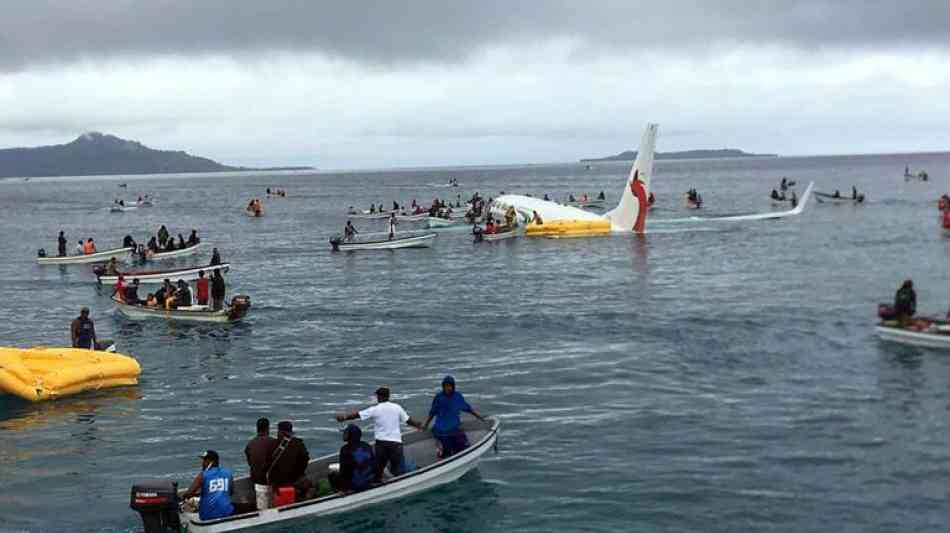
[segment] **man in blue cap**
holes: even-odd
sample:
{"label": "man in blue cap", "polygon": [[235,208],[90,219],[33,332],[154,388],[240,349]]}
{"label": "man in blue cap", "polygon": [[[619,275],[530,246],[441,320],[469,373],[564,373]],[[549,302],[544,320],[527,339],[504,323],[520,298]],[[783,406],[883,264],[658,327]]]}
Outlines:
{"label": "man in blue cap", "polygon": [[442,459],[447,458],[467,448],[469,444],[461,424],[460,416],[461,412],[468,412],[478,419],[484,422],[484,418],[469,405],[462,394],[456,391],[455,379],[451,376],[446,376],[442,382],[442,391],[436,394],[433,400],[428,417],[423,426],[426,430],[434,417],[437,421],[433,427],[433,434],[440,443],[442,448]]}
{"label": "man in blue cap", "polygon": [[235,510],[231,500],[234,488],[233,476],[230,470],[220,467],[218,453],[213,450],[207,450],[200,456],[202,460],[202,470],[196,477],[189,488],[182,496],[183,500],[196,496],[200,496],[199,509],[199,519],[204,520],[209,520],[231,516]]}

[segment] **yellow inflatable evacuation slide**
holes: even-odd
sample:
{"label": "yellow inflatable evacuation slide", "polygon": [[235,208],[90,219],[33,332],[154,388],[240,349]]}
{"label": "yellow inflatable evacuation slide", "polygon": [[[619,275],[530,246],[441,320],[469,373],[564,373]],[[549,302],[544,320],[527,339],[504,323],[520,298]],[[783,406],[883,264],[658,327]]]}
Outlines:
{"label": "yellow inflatable evacuation slide", "polygon": [[10,348],[0,348],[0,392],[15,395],[30,401],[50,400],[91,390],[137,384],[141,369],[139,363],[131,357],[118,354],[75,348],[41,348],[28,349]]}
{"label": "yellow inflatable evacuation slide", "polygon": [[551,237],[558,237],[562,238],[607,235],[611,232],[611,225],[609,220],[605,219],[601,220],[560,220],[546,221],[542,224],[529,224],[526,229],[526,236]]}

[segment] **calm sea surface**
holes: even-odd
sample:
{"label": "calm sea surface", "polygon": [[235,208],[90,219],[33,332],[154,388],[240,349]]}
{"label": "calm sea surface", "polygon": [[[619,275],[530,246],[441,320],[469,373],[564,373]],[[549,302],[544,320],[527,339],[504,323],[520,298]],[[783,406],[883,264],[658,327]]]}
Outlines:
{"label": "calm sea surface", "polygon": [[[0,530],[140,531],[140,519],[128,508],[130,484],[138,478],[171,477],[186,482],[196,473],[198,452],[215,447],[226,465],[244,475],[243,448],[259,416],[292,420],[314,456],[334,452],[341,444],[333,413],[367,404],[374,388],[386,384],[412,415],[423,418],[444,374],[451,372],[474,407],[503,420],[499,450],[458,482],[426,494],[336,517],[294,523],[276,531],[889,531],[944,531],[950,511],[950,354],[883,344],[872,335],[877,302],[890,300],[903,278],[914,278],[921,311],[943,313],[950,302],[950,242],[940,232],[935,201],[948,185],[950,155],[926,155],[657,162],[654,187],[658,202],[646,235],[567,240],[529,239],[473,245],[466,230],[442,232],[430,250],[333,255],[326,240],[343,228],[345,206],[472,194],[497,195],[501,191],[561,196],[604,190],[614,203],[628,171],[627,164],[565,165],[337,174],[177,178],[143,177],[0,181],[0,241],[6,249],[0,267],[0,344],[21,346],[66,344],[70,320],[87,304],[101,334],[141,361],[140,386],[34,405],[0,395]],[[71,242],[91,235],[103,250],[129,232],[142,242],[163,223],[175,234],[195,228],[233,264],[228,290],[249,295],[254,305],[246,322],[228,327],[128,321],[114,314],[106,291],[98,289],[88,266],[38,267],[36,249],[56,250],[56,233],[63,228]],[[869,199],[863,207],[810,204],[802,216],[780,222],[665,224],[660,219],[687,217],[681,194],[693,186],[705,196],[704,214],[768,211],[767,194],[782,176],[829,191],[857,186]],[[241,208],[271,185],[288,189],[286,200],[265,200],[265,218],[248,219]],[[154,195],[157,207],[121,214],[106,212],[115,197],[133,200],[140,192]],[[904,183],[903,165],[930,171],[930,183]],[[356,223],[363,232],[384,230],[365,221]],[[456,176],[461,188],[435,187]]]}

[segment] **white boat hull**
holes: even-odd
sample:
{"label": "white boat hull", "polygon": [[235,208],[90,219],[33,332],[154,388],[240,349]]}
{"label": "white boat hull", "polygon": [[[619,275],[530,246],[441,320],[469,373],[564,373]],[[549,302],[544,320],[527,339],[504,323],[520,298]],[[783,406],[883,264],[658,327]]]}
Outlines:
{"label": "white boat hull", "polygon": [[426,217],[426,224],[427,228],[437,228],[454,226],[460,224],[460,219],[448,219],[437,217]]}
{"label": "white boat hull", "polygon": [[166,252],[152,253],[146,256],[149,261],[157,261],[190,256],[195,255],[204,245],[202,242],[186,248]]}
{"label": "white boat hull", "polygon": [[510,239],[522,236],[524,236],[526,232],[526,226],[520,226],[513,230],[500,233],[488,234],[482,233],[481,241],[486,242],[490,242]]}
{"label": "white boat hull", "polygon": [[72,264],[84,264],[108,262],[114,257],[118,261],[127,261],[132,255],[134,248],[129,247],[104,251],[86,255],[82,255],[59,257],[38,257],[36,262],[42,265],[55,264],[61,265]]}
{"label": "white boat hull", "polygon": [[138,320],[154,319],[158,318],[162,319],[187,322],[216,323],[236,322],[244,317],[231,318],[229,306],[215,312],[204,306],[193,306],[187,310],[178,309],[172,310],[167,310],[163,308],[126,304],[113,299],[114,304],[118,312],[129,319]]}
{"label": "white boat hull", "polygon": [[877,325],[876,332],[879,338],[883,340],[907,345],[930,348],[950,349],[950,335],[937,333],[920,332],[894,327]]}
{"label": "white boat hull", "polygon": [[[455,481],[476,467],[480,458],[496,445],[499,425],[493,420],[490,429],[481,431],[481,437],[465,450],[449,458],[424,466],[417,470],[389,480],[379,486],[355,494],[345,495],[338,493],[313,500],[300,502],[278,508],[268,509],[212,521],[200,521],[196,513],[182,512],[180,516],[182,524],[189,533],[217,533],[255,528],[280,522],[331,515],[351,511],[384,502],[407,497]],[[338,454],[332,454],[313,461],[307,475],[314,476],[311,471],[316,465],[337,460]],[[404,445],[407,458],[412,458],[418,462],[420,458],[409,443]],[[236,480],[236,492],[241,491],[241,483],[247,483],[246,479]],[[421,444],[430,443],[434,447],[434,441],[428,434]]]}
{"label": "white boat hull", "polygon": [[410,248],[426,248],[431,247],[432,243],[436,236],[435,232],[427,234],[413,237],[398,238],[391,240],[363,242],[354,241],[350,242],[342,242],[335,246],[335,251],[383,250],[388,250]]}
{"label": "white boat hull", "polygon": [[[132,272],[127,272],[122,274],[127,282],[131,282],[134,279],[138,279],[141,284],[161,284],[165,279],[169,279],[173,282],[180,280],[191,281],[199,278],[199,272],[204,271],[206,276],[210,279],[210,274],[216,269],[220,269],[222,273],[227,273],[231,267],[228,263],[224,263],[217,265],[209,265],[191,268],[165,271],[147,272],[138,273]],[[104,284],[115,284],[118,280],[118,276],[111,276],[103,275],[99,277],[99,281]]]}

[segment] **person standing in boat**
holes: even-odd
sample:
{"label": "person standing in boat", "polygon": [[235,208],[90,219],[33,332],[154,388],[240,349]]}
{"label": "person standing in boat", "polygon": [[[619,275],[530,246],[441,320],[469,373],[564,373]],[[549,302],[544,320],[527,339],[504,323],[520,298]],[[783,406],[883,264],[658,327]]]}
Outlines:
{"label": "person standing in boat", "polygon": [[345,415],[337,415],[336,419],[340,422],[351,420],[372,420],[374,425],[376,467],[374,479],[376,483],[382,482],[382,474],[388,464],[391,475],[396,476],[402,474],[403,450],[401,424],[405,423],[420,430],[424,429],[423,425],[410,417],[400,405],[390,401],[390,390],[386,387],[379,387],[375,393],[378,401],[376,405],[360,411],[355,411]]}
{"label": "person standing in boat", "polygon": [[131,284],[125,287],[123,291],[123,301],[130,305],[138,305],[141,303],[137,292],[140,285],[140,281],[138,278],[134,278]]}
{"label": "person standing in boat", "polygon": [[205,276],[204,270],[199,270],[199,276],[196,282],[196,290],[197,304],[204,306],[208,305],[209,299],[209,290],[210,288],[209,281]]}
{"label": "person standing in boat", "polygon": [[272,462],[267,472],[268,483],[272,487],[293,486],[296,494],[295,501],[301,501],[308,498],[313,487],[313,483],[306,475],[306,471],[310,458],[309,453],[302,439],[295,436],[293,432],[293,424],[289,421],[280,421],[278,425],[278,441],[272,456]]}
{"label": "person standing in boat", "polygon": [[218,265],[220,265],[222,261],[218,250],[217,248],[213,248],[212,255],[210,263],[211,266]]}
{"label": "person standing in boat", "polygon": [[780,184],[780,188],[782,192],[786,192],[788,189],[788,185],[787,178],[783,177]]}
{"label": "person standing in boat", "polygon": [[58,237],[58,257],[65,257],[67,254],[66,247],[67,249],[67,241],[63,231],[60,231]]}
{"label": "person standing in boat", "polygon": [[447,458],[463,450],[469,446],[466,434],[462,428],[460,416],[463,411],[484,422],[484,418],[470,406],[461,393],[456,391],[456,384],[454,378],[449,375],[442,380],[442,389],[433,399],[427,420],[422,427],[427,430],[434,417],[436,421],[432,431],[442,448],[442,459]]}
{"label": "person standing in boat", "polygon": [[113,288],[112,296],[121,302],[125,301],[124,300],[124,296],[126,285],[123,274],[119,274],[116,282]]}
{"label": "person standing in boat", "polygon": [[397,221],[395,211],[390,215],[389,222],[389,229],[388,240],[394,240],[395,238],[396,229]]}
{"label": "person standing in boat", "polygon": [[346,494],[363,491],[370,488],[375,478],[376,461],[373,449],[368,443],[362,441],[362,430],[354,424],[350,424],[343,430],[343,439],[346,444],[340,449],[339,456],[340,472],[336,489]]}
{"label": "person standing in boat", "polygon": [[257,510],[263,510],[271,507],[271,497],[272,491],[267,479],[267,473],[271,467],[273,457],[279,441],[269,435],[269,418],[263,417],[256,422],[257,436],[248,442],[245,449],[245,453],[250,472],[250,478],[254,486],[256,496]]}
{"label": "person standing in boat", "polygon": [[214,269],[211,281],[211,294],[213,305],[213,310],[219,310],[223,308],[226,291],[226,287],[224,279],[219,269]]}
{"label": "person standing in boat", "polygon": [[901,287],[897,292],[895,296],[894,312],[895,316],[901,327],[905,327],[909,326],[916,311],[916,294],[913,288],[913,281],[908,279],[904,281]]}
{"label": "person standing in boat", "polygon": [[533,211],[532,219],[532,223],[536,224],[537,225],[543,225],[543,220],[539,213],[537,211]]}
{"label": "person standing in boat", "polygon": [[852,198],[853,200],[857,200],[858,196],[858,194],[857,190],[855,186],[852,186]]}
{"label": "person standing in boat", "polygon": [[189,237],[187,242],[187,246],[191,247],[200,243],[200,240],[197,234],[197,230],[193,229]]}
{"label": "person standing in boat", "polygon": [[213,450],[208,450],[200,456],[202,460],[202,470],[197,475],[188,490],[180,496],[184,500],[200,495],[199,513],[200,520],[212,520],[229,516],[233,514],[235,509],[231,500],[234,490],[233,473],[229,470],[221,467],[218,453]]}
{"label": "person standing in boat", "polygon": [[72,347],[78,348],[94,350],[96,342],[96,335],[93,321],[89,317],[89,307],[82,307],[79,316],[72,321],[71,327]]}
{"label": "person standing in boat", "polygon": [[169,237],[169,233],[165,225],[162,225],[159,230],[157,236],[158,234],[158,243],[160,247],[165,247],[166,242]]}
{"label": "person standing in boat", "polygon": [[351,220],[347,220],[346,225],[344,229],[344,241],[349,242],[353,240],[358,232],[352,224]]}

